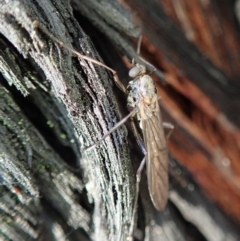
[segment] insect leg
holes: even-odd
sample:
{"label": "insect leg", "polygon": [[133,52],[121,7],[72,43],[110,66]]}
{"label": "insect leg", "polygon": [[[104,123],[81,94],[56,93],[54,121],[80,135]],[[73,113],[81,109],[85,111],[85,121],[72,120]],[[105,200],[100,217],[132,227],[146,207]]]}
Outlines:
{"label": "insect leg", "polygon": [[152,69],[148,75],[149,75],[157,70],[156,69],[156,68],[146,60],[142,57],[140,56],[141,46],[142,39],[142,35],[141,33],[138,39],[137,48],[137,54],[139,58],[140,59],[146,64],[150,66]]}
{"label": "insect leg", "polygon": [[163,122],[163,127],[166,129],[168,129],[167,133],[164,135],[166,135],[166,139],[169,139],[170,135],[171,135],[174,128],[174,126],[170,123]]}
{"label": "insect leg", "polygon": [[117,76],[116,70],[114,74],[113,72],[113,78],[115,83],[120,90],[126,94],[128,93],[127,89],[126,88],[119,79],[118,74]]}
{"label": "insect leg", "polygon": [[121,126],[131,117],[135,115],[138,110],[138,107],[137,107],[134,109],[125,117],[119,122],[110,130],[99,140],[93,144],[87,147],[88,148],[83,148],[82,151],[86,151],[90,150],[95,147],[99,145],[103,140],[113,132],[119,128]]}
{"label": "insect leg", "polygon": [[33,29],[35,30],[39,28],[42,32],[46,34],[50,39],[58,44],[59,44],[59,46],[64,48],[68,50],[70,52],[74,54],[80,58],[80,59],[84,59],[95,64],[100,66],[110,71],[113,75],[114,80],[117,86],[125,93],[127,93],[127,91],[125,87],[119,79],[117,74],[116,71],[99,61],[92,58],[84,55],[75,50],[69,46],[67,45],[52,34],[41,24],[37,21],[34,21],[33,24]]}
{"label": "insect leg", "polygon": [[141,178],[141,174],[146,162],[146,150],[141,136],[137,130],[135,123],[133,118],[131,118],[131,125],[134,135],[141,150],[145,156],[144,157],[137,171],[136,176],[136,181],[135,194],[133,210],[132,214],[132,218],[129,231],[129,239],[127,240],[131,240],[133,235],[135,220],[136,213],[137,209],[137,205],[139,192],[139,185]]}
{"label": "insect leg", "polygon": [[131,118],[130,123],[131,121],[131,125],[133,132],[133,133],[135,137],[139,147],[140,147],[141,150],[144,155],[146,154],[146,151],[143,140],[137,129],[133,118]]}
{"label": "insect leg", "polygon": [[141,163],[137,171],[136,178],[136,182],[135,197],[133,209],[132,218],[129,231],[129,235],[128,239],[129,241],[132,240],[134,228],[135,221],[135,217],[137,209],[137,205],[139,192],[139,182],[140,184],[142,169],[143,171],[146,161],[146,155],[141,162]]}
{"label": "insect leg", "polygon": [[137,49],[137,53],[140,57],[141,44],[142,40],[142,35],[141,33],[138,39]]}
{"label": "insect leg", "polygon": [[[147,74],[150,75],[154,72],[156,72],[156,74],[159,78],[165,82],[166,82],[166,80],[162,71],[158,70],[150,63],[142,57],[140,55],[141,45],[142,39],[142,35],[141,33],[138,39],[137,48],[137,53],[138,57],[144,64],[148,65],[151,69],[149,73]],[[134,64],[134,59],[133,62]]]}

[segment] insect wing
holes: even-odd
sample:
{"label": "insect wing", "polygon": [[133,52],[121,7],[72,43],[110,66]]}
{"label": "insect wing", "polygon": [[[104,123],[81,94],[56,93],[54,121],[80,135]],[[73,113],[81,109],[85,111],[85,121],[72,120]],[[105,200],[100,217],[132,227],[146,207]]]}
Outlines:
{"label": "insect wing", "polygon": [[153,104],[151,104],[151,112],[145,110],[150,108],[148,105],[143,105],[142,110],[144,114],[149,113],[151,114],[147,114],[147,118],[142,119],[142,125],[145,147],[146,145],[147,157],[147,169],[148,185],[151,198],[154,205],[157,210],[163,210],[166,205],[168,197],[168,152],[162,124],[162,120],[158,100]]}

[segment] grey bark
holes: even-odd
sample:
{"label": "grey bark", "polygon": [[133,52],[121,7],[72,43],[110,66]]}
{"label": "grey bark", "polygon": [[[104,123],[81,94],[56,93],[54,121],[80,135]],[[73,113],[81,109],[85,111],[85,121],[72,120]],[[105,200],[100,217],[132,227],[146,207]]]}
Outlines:
{"label": "grey bark", "polygon": [[[81,148],[93,143],[120,120],[119,107],[123,108],[124,104],[117,105],[113,89],[114,85],[110,74],[104,69],[89,62],[78,58],[55,43],[39,29],[32,28],[35,19],[63,42],[86,55],[101,60],[90,40],[80,26],[85,23],[73,16],[71,6],[64,1],[31,1],[0,1],[1,8],[0,19],[1,44],[0,55],[1,82],[0,95],[0,131],[1,191],[0,208],[1,212],[0,233],[0,240],[126,240],[130,223],[134,193],[134,172],[130,160],[129,147],[132,151],[131,156],[135,171],[142,157],[130,136],[128,142],[126,127],[122,127],[105,140],[100,146],[86,153],[81,153]],[[235,225],[202,194],[200,189],[183,169],[171,160],[171,174],[172,184],[169,204],[165,212],[156,212],[150,200],[145,176],[143,175],[140,192],[136,238],[147,241],[164,240],[186,240],[190,238],[213,241],[222,240],[239,240],[239,234]],[[126,25],[127,12],[113,1],[99,1],[99,5],[90,1],[72,1],[75,10],[88,17],[90,22],[99,30],[105,33],[110,39],[111,44],[118,48],[121,54],[126,54],[129,58],[136,57],[136,53],[129,40],[118,31],[137,36],[139,32],[133,25]],[[106,60],[116,65],[117,70],[120,64],[106,41],[100,41],[108,53]],[[124,76],[120,71],[120,76]]]}
{"label": "grey bark", "polygon": [[[47,28],[51,30],[55,36],[68,45],[95,59],[100,59],[90,41],[72,15],[72,8],[63,1],[43,1],[36,3],[29,1],[1,1],[1,30],[2,35],[1,60],[2,82],[7,81],[9,85],[14,85],[34,106],[19,107],[19,102],[28,102],[20,97],[16,98],[7,87],[1,86],[1,117],[2,125],[1,145],[2,201],[2,205],[9,210],[2,218],[2,236],[14,240],[30,240],[42,237],[42,240],[59,240],[59,234],[64,241],[64,236],[71,230],[80,228],[82,231],[68,237],[82,237],[84,232],[88,234],[88,239],[99,240],[116,240],[125,239],[127,234],[127,228],[131,218],[131,209],[133,194],[133,179],[126,139],[126,128],[122,127],[110,137],[99,147],[83,155],[80,151],[81,147],[90,145],[120,120],[118,109],[112,90],[112,81],[105,70],[91,63],[77,58],[71,53],[59,47],[38,29],[33,30],[33,23],[36,19]],[[39,119],[50,133],[40,133],[42,125],[34,126],[26,112],[28,107],[34,109],[28,110],[38,115]],[[64,225],[60,225],[57,219],[55,221],[51,212],[46,212],[45,206],[50,206],[57,211],[57,215],[62,217]],[[59,147],[73,153],[64,157],[53,148],[56,140]],[[9,213],[13,206],[17,209],[24,209],[30,213],[25,217],[17,210],[14,217]],[[68,166],[68,162],[76,166],[75,173]],[[85,206],[78,202],[82,199],[90,203]],[[16,201],[8,204],[7,200],[12,199],[13,194]],[[48,232],[42,232],[43,226]],[[54,135],[51,141],[49,135]],[[46,238],[46,234],[52,237]]]}

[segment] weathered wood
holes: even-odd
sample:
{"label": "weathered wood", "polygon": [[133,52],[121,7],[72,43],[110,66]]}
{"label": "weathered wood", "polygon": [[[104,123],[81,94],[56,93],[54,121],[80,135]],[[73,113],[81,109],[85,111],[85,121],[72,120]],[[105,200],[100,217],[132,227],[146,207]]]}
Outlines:
{"label": "weathered wood", "polygon": [[[126,139],[127,133],[124,126],[95,149],[83,156],[80,150],[83,145],[88,145],[98,139],[121,118],[118,109],[126,115],[125,96],[117,91],[110,74],[100,67],[78,58],[53,42],[39,29],[33,29],[33,21],[37,20],[46,28],[63,42],[84,54],[101,60],[85,31],[91,36],[105,63],[117,70],[122,81],[127,85],[127,68],[123,65],[122,56],[137,59],[135,48],[131,45],[133,38],[137,36],[140,30],[130,23],[129,13],[112,1],[73,1],[74,15],[70,6],[64,1],[41,1],[37,3],[26,1],[2,1],[0,18],[1,46],[0,54],[1,84],[0,106],[1,156],[1,211],[0,233],[2,239],[23,240],[97,240],[126,240],[131,217],[134,189],[134,174],[130,161],[135,171],[142,157],[129,128],[128,143]],[[188,116],[193,105],[199,106],[205,115],[210,114],[224,126],[224,122],[210,112],[205,102],[199,103],[196,93],[206,101],[205,95],[213,101],[212,110],[219,108],[232,126],[238,126],[237,112],[231,112],[228,106],[238,108],[238,97],[231,101],[228,94],[237,92],[231,88],[236,82],[230,85],[228,75],[213,63],[204,58],[200,50],[186,39],[184,35],[164,13],[161,5],[152,5],[153,1],[136,1],[132,11],[143,20],[144,37],[142,51],[145,57],[159,69],[163,69],[168,84],[159,89],[164,118],[175,125],[175,130],[170,140],[170,151],[188,170],[171,160],[169,204],[164,212],[158,212],[154,209],[149,196],[145,173],[142,178],[139,203],[137,228],[135,234],[137,240],[153,241],[164,240],[239,240],[239,228],[231,219],[235,215],[230,215],[236,205],[226,210],[227,215],[206,197],[210,198],[225,208],[220,199],[221,195],[230,195],[235,205],[240,198],[235,189],[209,160],[213,160],[212,154],[216,147],[204,136],[204,128],[197,127],[197,113],[192,121]],[[215,95],[211,94],[211,88],[216,88]],[[194,180],[188,172],[194,173]],[[197,85],[189,84],[190,79]],[[156,51],[156,45],[162,52]],[[222,184],[225,190],[220,192]]]}
{"label": "weathered wood", "polygon": [[[16,211],[15,217],[23,223],[18,234],[16,230],[17,221],[12,218],[8,224],[6,218],[11,213],[5,212],[2,224],[2,236],[14,240],[34,240],[38,237],[44,240],[58,240],[71,231],[76,230],[68,239],[82,239],[85,232],[86,239],[109,240],[125,240],[128,233],[128,227],[130,222],[134,189],[132,172],[126,140],[127,133],[125,127],[119,129],[100,146],[89,153],[80,153],[80,148],[95,141],[121,119],[112,90],[112,80],[106,70],[89,62],[81,60],[66,50],[62,49],[39,29],[33,29],[33,22],[37,20],[62,41],[86,55],[100,59],[92,44],[72,15],[71,7],[63,1],[44,1],[36,3],[29,1],[1,1],[1,19],[0,30],[2,34],[1,59],[2,84],[10,83],[27,96],[28,102],[16,93],[13,86],[2,89],[3,106],[1,118],[5,134],[1,136],[2,140],[2,166],[4,172],[10,172],[13,182],[9,182],[7,187],[3,178],[4,194],[12,193],[16,190],[14,198],[24,194],[28,196],[28,203],[19,200],[18,207],[30,205],[35,219],[26,218]],[[13,168],[8,166],[9,161],[21,167],[21,179],[16,177],[16,172]],[[9,116],[8,105],[12,106],[16,109],[13,114],[17,117]],[[33,187],[27,189],[24,179],[31,180]],[[24,225],[36,225],[32,230],[25,228]],[[19,147],[13,150],[13,139]],[[73,174],[70,166],[75,167]],[[10,209],[10,204],[3,203]],[[22,148],[21,157],[19,152]]]}

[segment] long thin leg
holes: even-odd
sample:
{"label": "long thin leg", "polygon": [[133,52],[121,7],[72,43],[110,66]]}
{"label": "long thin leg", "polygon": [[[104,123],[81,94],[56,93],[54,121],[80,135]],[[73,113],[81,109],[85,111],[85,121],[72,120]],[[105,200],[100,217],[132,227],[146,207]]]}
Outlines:
{"label": "long thin leg", "polygon": [[142,138],[137,129],[134,121],[132,117],[131,120],[131,125],[134,135],[141,150],[144,155],[144,157],[137,171],[136,176],[136,182],[135,193],[134,204],[132,214],[132,218],[129,231],[129,235],[128,240],[131,241],[133,238],[134,227],[136,215],[138,198],[139,194],[139,185],[141,178],[141,174],[146,162],[146,150]]}
{"label": "long thin leg", "polygon": [[170,139],[169,138],[173,131],[174,127],[171,123],[170,123],[163,122],[163,127],[166,129],[168,129],[168,132],[166,134],[166,139]]}
{"label": "long thin leg", "polygon": [[129,236],[127,240],[131,241],[133,239],[133,235],[135,220],[136,213],[137,209],[137,205],[139,192],[139,182],[140,184],[142,169],[143,171],[146,161],[146,155],[141,162],[141,163],[137,171],[136,177],[136,181],[135,196],[133,210],[132,214],[132,218],[129,231]]}
{"label": "long thin leg", "polygon": [[143,140],[142,139],[142,138],[137,129],[133,118],[131,118],[130,121],[134,136],[135,136],[137,142],[139,147],[140,147],[141,150],[144,155],[146,154],[146,151]]}
{"label": "long thin leg", "polygon": [[110,130],[104,135],[103,136],[102,138],[93,144],[87,147],[88,148],[83,148],[82,151],[88,151],[97,146],[108,136],[117,129],[125,123],[130,117],[134,116],[137,111],[138,111],[138,107],[137,107],[132,111],[125,117],[119,122]]}
{"label": "long thin leg", "polygon": [[138,39],[137,50],[137,55],[141,56],[140,55],[141,45],[142,39],[142,35],[141,33]]}
{"label": "long thin leg", "polygon": [[150,73],[147,75],[149,75],[155,71],[156,71],[156,68],[146,60],[142,57],[140,56],[141,46],[142,39],[142,35],[141,33],[138,39],[137,50],[137,54],[140,60],[141,59],[145,64],[149,65],[152,69]]}
{"label": "long thin leg", "polygon": [[41,24],[37,21],[34,21],[33,24],[33,29],[37,29],[38,28],[42,30],[49,38],[60,45],[60,47],[62,47],[66,49],[70,52],[76,55],[81,59],[84,59],[102,67],[112,72],[114,80],[117,86],[125,93],[127,93],[127,89],[125,87],[119,79],[116,71],[99,61],[92,58],[84,55],[75,50],[67,45],[52,34]]}
{"label": "long thin leg", "polygon": [[164,80],[165,83],[166,81],[165,77],[163,73],[163,72],[158,70],[150,63],[142,57],[140,56],[141,46],[142,38],[142,34],[141,34],[138,39],[137,50],[137,54],[139,59],[144,63],[152,68],[148,74],[149,75],[150,75],[154,72],[156,72],[156,74],[160,79]]}

